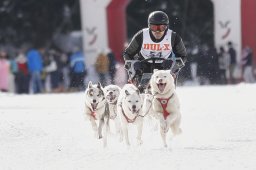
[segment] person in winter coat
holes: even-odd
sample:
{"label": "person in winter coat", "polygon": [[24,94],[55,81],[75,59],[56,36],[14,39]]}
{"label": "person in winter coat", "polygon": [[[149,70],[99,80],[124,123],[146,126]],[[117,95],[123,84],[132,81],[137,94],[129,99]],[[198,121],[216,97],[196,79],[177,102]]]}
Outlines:
{"label": "person in winter coat", "polygon": [[78,49],[71,55],[70,60],[70,66],[71,72],[70,70],[71,76],[71,80],[70,85],[71,91],[76,91],[83,90],[84,88],[84,80],[87,73],[85,62],[85,58],[83,53]]}
{"label": "person in winter coat", "polygon": [[221,46],[219,52],[218,56],[218,60],[220,75],[220,84],[227,84],[227,76],[229,71],[230,61],[230,56],[225,50],[223,46]]}
{"label": "person in winter coat", "polygon": [[33,93],[41,93],[43,91],[43,87],[41,78],[41,74],[43,69],[43,65],[42,54],[44,50],[45,49],[41,48],[38,50],[34,48],[31,48],[27,53],[27,61],[28,67],[31,77],[31,81]]}
{"label": "person in winter coat", "polygon": [[[181,38],[178,34],[169,28],[169,19],[166,13],[162,11],[155,11],[150,13],[148,19],[148,28],[144,28],[136,33],[133,37],[127,48],[124,50],[123,56],[125,63],[125,67],[128,71],[130,68],[129,62],[126,60],[135,60],[140,61],[145,59],[149,59],[155,57],[166,59],[172,58],[174,55],[176,59],[177,58],[182,58],[183,62],[180,60],[176,63],[179,69],[173,70],[174,76],[180,69],[187,60],[187,55],[185,47]],[[165,69],[165,65],[170,63],[164,63],[163,60],[158,60],[153,64],[152,60],[142,65],[143,69],[143,73],[151,73],[152,71],[151,66],[157,69]],[[139,72],[138,76],[143,76]],[[128,81],[133,81],[132,79]]]}
{"label": "person in winter coat", "polygon": [[30,77],[28,69],[27,60],[26,56],[22,53],[21,53],[17,56],[16,60],[17,66],[18,67],[18,71],[16,77],[17,93],[20,94],[25,93],[29,93],[29,81]]}
{"label": "person in winter coat", "polygon": [[253,56],[252,49],[248,47],[245,47],[242,52],[242,57],[243,73],[243,77],[245,82],[249,83],[253,83],[255,82],[255,78],[253,74]]}
{"label": "person in winter coat", "polygon": [[230,73],[230,77],[229,75],[230,80],[229,80],[231,84],[235,84],[236,83],[235,74],[235,70],[237,66],[237,53],[234,47],[233,48],[233,44],[230,40],[228,43],[228,52],[230,56],[230,69],[229,67]]}
{"label": "person in winter coat", "polygon": [[106,77],[109,72],[109,60],[107,56],[104,52],[100,52],[96,60],[95,67],[97,74],[98,72],[99,79],[101,83],[103,86],[107,85]]}
{"label": "person in winter coat", "polygon": [[116,61],[115,56],[111,49],[108,48],[106,51],[107,57],[108,55],[109,65],[109,75],[111,80],[111,84],[115,84],[116,67]]}
{"label": "person in winter coat", "polygon": [[0,51],[0,91],[4,92],[8,92],[9,90],[9,80],[10,68],[10,64],[8,60],[7,59],[7,53],[4,51]]}

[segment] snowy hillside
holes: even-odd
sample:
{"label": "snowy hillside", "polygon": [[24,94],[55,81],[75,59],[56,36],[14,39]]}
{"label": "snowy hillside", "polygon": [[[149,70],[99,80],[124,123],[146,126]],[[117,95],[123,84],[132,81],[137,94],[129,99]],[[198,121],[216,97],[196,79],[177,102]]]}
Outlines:
{"label": "snowy hillside", "polygon": [[[203,170],[255,170],[256,164],[256,85],[239,84],[235,86],[215,86],[193,87],[178,87],[178,93],[182,106],[182,126],[183,133],[176,138],[168,137],[168,141],[169,147],[166,149],[162,147],[162,142],[158,131],[154,131],[148,120],[146,118],[143,133],[143,146],[137,146],[134,140],[129,148],[123,143],[119,143],[115,135],[110,135],[108,143],[108,148],[104,149],[101,142],[93,137],[92,131],[89,121],[85,120],[83,113],[83,93],[63,94],[19,95],[0,93],[0,170],[101,170],[105,169],[114,170],[196,170],[202,169]],[[131,138],[135,138],[136,133],[131,126],[132,131]]]}

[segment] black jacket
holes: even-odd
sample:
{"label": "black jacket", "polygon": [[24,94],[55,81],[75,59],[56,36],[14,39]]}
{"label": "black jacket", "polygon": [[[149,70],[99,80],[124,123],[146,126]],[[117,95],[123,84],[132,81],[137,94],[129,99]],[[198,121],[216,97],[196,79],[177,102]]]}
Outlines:
{"label": "black jacket", "polygon": [[[144,59],[140,52],[143,41],[143,30],[141,30],[135,34],[127,48],[125,50],[123,54],[124,61],[125,60],[132,60],[136,59],[133,57],[137,54],[139,56],[138,60],[142,60]],[[186,49],[181,38],[176,32],[172,32],[172,37],[171,42],[173,51],[176,57],[180,57],[183,59],[184,63],[187,61],[187,56]],[[152,41],[157,43],[162,41],[163,37],[164,38],[167,31],[166,29],[165,33],[162,38],[158,40],[154,38],[154,37],[150,30],[150,37],[152,40]]]}

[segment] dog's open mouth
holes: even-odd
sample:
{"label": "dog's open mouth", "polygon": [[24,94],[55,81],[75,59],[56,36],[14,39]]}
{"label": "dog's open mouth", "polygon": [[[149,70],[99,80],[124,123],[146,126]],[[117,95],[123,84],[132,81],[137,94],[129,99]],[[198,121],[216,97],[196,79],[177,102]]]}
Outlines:
{"label": "dog's open mouth", "polygon": [[98,103],[91,103],[91,106],[92,108],[94,112],[97,108]]}
{"label": "dog's open mouth", "polygon": [[129,109],[133,114],[137,114],[139,112],[139,108],[138,110],[132,108],[131,110],[129,107]]}
{"label": "dog's open mouth", "polygon": [[113,102],[115,100],[116,96],[117,95],[108,95],[107,98],[109,101],[109,102]]}
{"label": "dog's open mouth", "polygon": [[161,91],[159,92],[163,92],[166,86],[166,83],[159,83],[157,85],[159,90]]}

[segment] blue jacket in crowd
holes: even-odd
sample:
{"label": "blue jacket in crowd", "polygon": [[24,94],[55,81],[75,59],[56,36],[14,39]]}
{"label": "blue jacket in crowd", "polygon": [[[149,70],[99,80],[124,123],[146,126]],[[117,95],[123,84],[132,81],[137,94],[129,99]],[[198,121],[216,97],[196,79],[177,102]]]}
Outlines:
{"label": "blue jacket in crowd", "polygon": [[82,73],[86,71],[85,68],[85,61],[84,56],[82,52],[75,52],[75,53],[71,55],[70,60],[70,65],[73,72],[78,73]]}
{"label": "blue jacket in crowd", "polygon": [[35,71],[41,72],[43,68],[43,63],[41,54],[39,53],[40,52],[34,49],[32,49],[28,51],[27,56],[27,60],[28,68],[30,72],[37,72]]}

